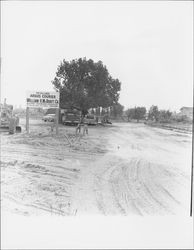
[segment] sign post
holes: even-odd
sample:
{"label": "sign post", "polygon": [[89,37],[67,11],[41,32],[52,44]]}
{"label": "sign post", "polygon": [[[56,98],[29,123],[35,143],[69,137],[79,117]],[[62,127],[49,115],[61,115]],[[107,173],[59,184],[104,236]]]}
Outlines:
{"label": "sign post", "polygon": [[59,121],[59,108],[56,108],[55,120],[56,130],[56,135],[58,135],[59,131],[58,125]]}
{"label": "sign post", "polygon": [[26,130],[28,134],[29,132],[29,108],[55,108],[56,110],[55,122],[56,128],[56,134],[58,134],[58,130],[59,114],[59,92],[51,92],[33,91],[28,91],[27,93],[26,104],[27,102],[26,113]]}
{"label": "sign post", "polygon": [[26,107],[26,129],[28,135],[29,133],[29,107]]}

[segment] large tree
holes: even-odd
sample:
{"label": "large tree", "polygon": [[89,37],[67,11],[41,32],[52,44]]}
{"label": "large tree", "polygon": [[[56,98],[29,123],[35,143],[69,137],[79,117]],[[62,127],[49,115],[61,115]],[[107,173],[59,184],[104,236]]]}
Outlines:
{"label": "large tree", "polygon": [[146,108],[144,107],[136,107],[135,106],[134,119],[138,120],[136,121],[139,122],[139,120],[144,119],[146,114]]}
{"label": "large tree", "polygon": [[152,105],[149,110],[148,114],[148,118],[151,120],[153,120],[158,121],[159,117],[159,110],[157,106]]}
{"label": "large tree", "polygon": [[123,114],[124,106],[119,103],[115,104],[114,104],[111,109],[111,116],[112,116],[116,118],[117,117],[121,117]]}
{"label": "large tree", "polygon": [[134,119],[135,113],[135,109],[134,108],[130,108],[126,110],[125,113],[128,119],[128,123],[130,120],[130,119]]}
{"label": "large tree", "polygon": [[63,60],[58,67],[55,78],[52,82],[56,90],[60,90],[60,105],[73,105],[79,107],[82,111],[86,111],[90,108],[105,107],[112,106],[118,103],[119,96],[119,92],[121,88],[121,82],[117,79],[113,79],[106,68],[101,61],[95,62],[91,59],[87,60],[86,58],[80,58],[73,60],[69,61]]}
{"label": "large tree", "polygon": [[172,112],[171,112],[168,110],[159,110],[159,121],[162,122],[169,122],[172,116]]}
{"label": "large tree", "polygon": [[140,121],[138,120],[144,119],[146,114],[146,108],[144,107],[134,107],[136,108],[131,108],[127,110],[125,111],[127,112],[125,112],[128,118],[128,122],[130,119],[136,119],[138,123]]}

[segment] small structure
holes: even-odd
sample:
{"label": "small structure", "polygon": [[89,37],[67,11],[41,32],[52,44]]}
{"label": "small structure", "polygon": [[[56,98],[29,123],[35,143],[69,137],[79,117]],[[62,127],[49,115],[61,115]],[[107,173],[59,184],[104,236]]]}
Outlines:
{"label": "small structure", "polygon": [[111,124],[110,118],[111,114],[111,107],[101,108],[103,107],[99,107],[95,108],[92,108],[87,111],[89,111],[89,115],[94,115],[96,120],[96,123],[104,124],[107,123]]}
{"label": "small structure", "polygon": [[29,109],[35,108],[39,109],[44,108],[55,108],[56,113],[55,115],[56,117],[55,122],[56,130],[56,134],[57,136],[59,131],[58,128],[58,124],[59,118],[58,120],[59,114],[59,92],[49,91],[27,91],[26,94],[26,130],[28,135],[29,133]]}

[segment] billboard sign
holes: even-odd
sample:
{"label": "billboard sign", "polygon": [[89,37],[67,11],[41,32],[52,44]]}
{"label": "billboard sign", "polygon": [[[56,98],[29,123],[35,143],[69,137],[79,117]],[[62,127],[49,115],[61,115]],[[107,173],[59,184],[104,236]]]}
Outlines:
{"label": "billboard sign", "polygon": [[59,108],[59,92],[51,92],[33,91],[27,91],[26,101],[27,107],[34,108]]}

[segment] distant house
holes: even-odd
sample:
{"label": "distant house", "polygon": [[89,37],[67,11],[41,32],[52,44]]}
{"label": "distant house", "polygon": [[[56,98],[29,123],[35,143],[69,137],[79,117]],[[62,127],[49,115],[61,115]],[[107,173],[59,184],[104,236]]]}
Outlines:
{"label": "distant house", "polygon": [[192,119],[193,115],[193,107],[182,107],[180,110],[180,111],[179,115],[188,117],[188,118]]}

